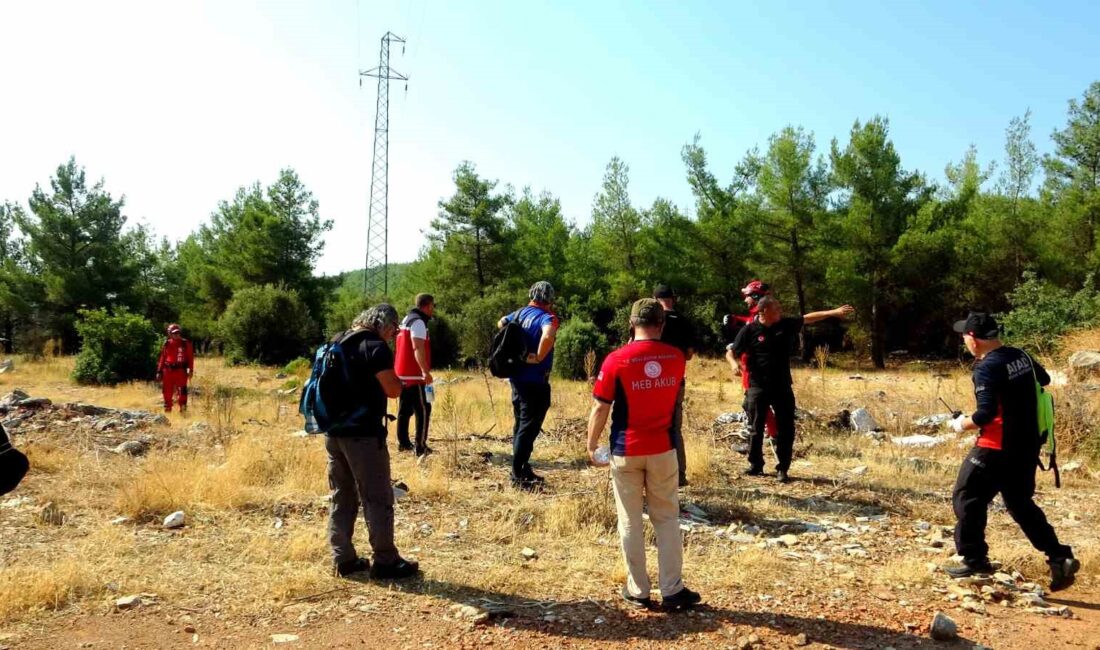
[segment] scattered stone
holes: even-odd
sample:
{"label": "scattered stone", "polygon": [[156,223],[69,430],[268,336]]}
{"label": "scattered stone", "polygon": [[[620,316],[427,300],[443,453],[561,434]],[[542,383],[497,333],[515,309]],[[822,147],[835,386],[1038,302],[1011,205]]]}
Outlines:
{"label": "scattered stone", "polygon": [[132,595],[123,597],[116,600],[115,605],[118,610],[123,611],[136,608],[141,606],[145,603],[140,595]]}
{"label": "scattered stone", "polygon": [[862,407],[851,412],[850,418],[852,430],[861,433],[865,433],[877,431],[881,431],[882,429],[867,409]]}
{"label": "scattered stone", "polygon": [[538,558],[538,553],[533,549],[529,547],[524,547],[521,551],[521,555],[527,560],[532,560]]}
{"label": "scattered stone", "polygon": [[273,644],[283,644],[296,642],[300,639],[298,635],[290,634],[280,633],[278,634],[272,634],[270,638]]}
{"label": "scattered stone", "polygon": [[112,525],[121,525],[129,522],[132,520],[126,516],[120,516],[111,520],[110,523]]}
{"label": "scattered stone", "polygon": [[916,530],[921,531],[929,531],[931,528],[931,523],[923,521],[918,521],[914,526]]}
{"label": "scattered stone", "polygon": [[59,526],[64,524],[66,517],[58,505],[51,501],[47,503],[41,508],[37,514],[37,519],[41,524]]}
{"label": "scattered stone", "polygon": [[1082,463],[1078,460],[1071,460],[1059,469],[1063,472],[1073,472],[1078,470],[1082,467]]}
{"label": "scattered stone", "polygon": [[944,413],[942,414],[937,414],[921,417],[913,421],[914,426],[926,428],[938,429],[948,422],[952,419],[952,414],[948,413]]}
{"label": "scattered stone", "polygon": [[192,634],[196,633],[196,629],[195,626],[191,625],[186,625],[183,629],[185,633]]}
{"label": "scattered stone", "polygon": [[134,456],[141,456],[145,454],[149,447],[148,441],[140,440],[131,440],[121,443],[112,450],[115,454]]}
{"label": "scattered stone", "polygon": [[26,392],[16,387],[13,391],[0,398],[0,408],[9,409],[13,407],[18,403],[31,397]]}
{"label": "scattered stone", "polygon": [[408,490],[396,485],[393,488],[394,500],[399,501],[405,498],[408,494]]}
{"label": "scattered stone", "polygon": [[798,537],[792,534],[787,534],[781,536],[777,538],[780,543],[788,547],[792,547],[798,545],[799,541]]}
{"label": "scattered stone", "polygon": [[275,374],[275,379],[280,380],[288,378],[288,375],[284,372],[279,372]]}
{"label": "scattered stone", "polygon": [[12,359],[6,359],[0,363],[0,374],[8,373],[14,371],[15,367],[14,360]]}
{"label": "scattered stone", "polygon": [[793,641],[794,645],[800,647],[808,645],[809,641],[807,635],[804,633],[800,633],[795,637]]}
{"label": "scattered stone", "polygon": [[964,610],[972,613],[981,614],[986,614],[986,609],[984,605],[978,602],[971,600],[967,601],[964,601],[960,607]]}
{"label": "scattered stone", "polygon": [[199,421],[191,424],[187,431],[191,434],[200,434],[206,432],[209,428],[209,424],[205,422]]}
{"label": "scattered stone", "polygon": [[930,626],[930,635],[932,639],[939,641],[952,641],[956,639],[958,635],[958,629],[956,624],[952,619],[942,612],[936,612]]}
{"label": "scattered stone", "polygon": [[847,471],[847,473],[853,476],[862,476],[867,474],[869,468],[865,465],[861,465]]}
{"label": "scattered stone", "polygon": [[891,442],[896,445],[908,447],[928,448],[937,446],[947,441],[947,438],[921,434],[898,437],[891,438]]}
{"label": "scattered stone", "polygon": [[183,527],[185,524],[185,513],[182,511],[176,511],[167,516],[163,521],[163,527],[167,529],[174,529]]}
{"label": "scattered stone", "polygon": [[1076,351],[1068,359],[1070,374],[1079,379],[1081,378],[1100,373],[1100,352],[1094,351]]}
{"label": "scattered stone", "polygon": [[1048,616],[1055,616],[1067,618],[1072,618],[1073,615],[1068,606],[1056,606],[1052,607],[1029,607],[1027,611]]}

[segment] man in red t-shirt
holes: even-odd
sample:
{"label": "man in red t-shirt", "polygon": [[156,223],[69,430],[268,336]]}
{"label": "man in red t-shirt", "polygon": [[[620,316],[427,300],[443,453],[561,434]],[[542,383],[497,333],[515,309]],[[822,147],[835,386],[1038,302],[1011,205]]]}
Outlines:
{"label": "man in red t-shirt", "polygon": [[180,326],[174,323],[167,327],[168,338],[162,347],[157,364],[157,380],[162,381],[162,390],[165,412],[171,412],[173,403],[177,395],[180,412],[186,413],[188,398],[188,381],[193,376],[194,362],[193,347],[191,341],[183,337]]}
{"label": "man in red t-shirt", "polygon": [[[628,577],[620,595],[629,603],[638,608],[650,608],[650,580],[647,573],[643,520],[643,502],[648,503],[648,514],[656,532],[659,570],[659,585],[664,609],[680,609],[700,603],[700,595],[688,589],[682,581],[682,541],[679,528],[678,481],[678,462],[673,429],[673,413],[685,371],[685,357],[679,349],[660,341],[665,318],[664,309],[655,299],[642,299],[633,304],[630,321],[634,329],[634,341],[608,355],[602,365],[593,390],[595,402],[588,422],[588,449],[591,462],[596,465],[610,465],[617,510],[622,550]],[[611,419],[610,462],[596,453],[609,415]]]}

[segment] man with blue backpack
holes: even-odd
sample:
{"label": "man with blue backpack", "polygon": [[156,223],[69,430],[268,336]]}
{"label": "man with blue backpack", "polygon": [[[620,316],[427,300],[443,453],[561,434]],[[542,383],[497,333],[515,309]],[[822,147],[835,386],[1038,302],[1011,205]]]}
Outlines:
{"label": "man with blue backpack", "polygon": [[[999,325],[989,313],[971,312],[967,319],[955,323],[955,330],[962,335],[967,349],[978,360],[972,373],[977,407],[971,416],[956,414],[948,426],[956,433],[977,429],[979,437],[960,468],[953,494],[953,505],[957,520],[955,535],[956,552],[964,559],[961,564],[944,568],[950,576],[960,578],[992,572],[985,535],[989,504],[999,492],[1005,507],[1036,549],[1046,554],[1051,573],[1050,591],[1058,591],[1071,585],[1080,566],[1070,547],[1060,543],[1044,513],[1033,500],[1042,444],[1053,439],[1052,409],[1043,405],[1045,396],[1042,388],[1051,382],[1048,373],[1026,352],[1003,344],[999,337]],[[1045,430],[1040,431],[1040,419]]]}
{"label": "man with blue backpack", "polygon": [[551,402],[550,372],[553,364],[553,350],[560,321],[551,309],[555,299],[555,289],[548,281],[538,281],[529,290],[529,305],[499,319],[498,328],[503,328],[514,321],[522,329],[527,351],[526,363],[510,375],[514,416],[512,485],[521,490],[538,491],[544,482],[543,478],[533,472],[529,462],[535,440],[540,432]]}
{"label": "man with blue backpack", "polygon": [[[393,340],[398,328],[398,314],[391,305],[380,304],[361,313],[354,321],[350,330],[339,335],[317,351],[311,376],[303,390],[300,410],[306,418],[307,431],[325,433],[328,456],[328,473],[332,496],[328,533],[336,574],[342,577],[369,572],[372,578],[397,579],[413,576],[418,572],[418,562],[404,560],[398,553],[394,540],[394,496],[391,481],[390,459],[386,443],[387,400],[400,396],[402,386],[394,371],[394,358],[386,341]],[[358,556],[352,540],[360,505],[364,511],[374,563]]]}

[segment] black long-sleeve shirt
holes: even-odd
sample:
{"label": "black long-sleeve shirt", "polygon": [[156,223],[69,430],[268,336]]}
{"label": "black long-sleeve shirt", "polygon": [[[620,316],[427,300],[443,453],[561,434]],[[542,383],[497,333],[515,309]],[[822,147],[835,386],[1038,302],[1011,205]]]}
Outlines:
{"label": "black long-sleeve shirt", "polygon": [[1020,349],[1007,346],[1003,346],[988,353],[976,366],[972,375],[977,406],[971,418],[981,429],[976,445],[980,447],[1027,455],[1037,455],[1040,444],[1038,427],[1036,381],[1042,386],[1050,384],[1050,376],[1041,365]]}

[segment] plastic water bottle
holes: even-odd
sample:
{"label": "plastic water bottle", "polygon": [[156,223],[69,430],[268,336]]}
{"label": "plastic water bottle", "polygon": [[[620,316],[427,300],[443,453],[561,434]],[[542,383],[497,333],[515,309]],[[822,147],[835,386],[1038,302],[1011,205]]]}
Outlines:
{"label": "plastic water bottle", "polygon": [[593,454],[595,461],[600,464],[608,464],[610,461],[611,454],[608,446],[600,446]]}
{"label": "plastic water bottle", "polygon": [[425,386],[425,399],[426,403],[431,404],[434,402],[434,385],[430,384]]}

